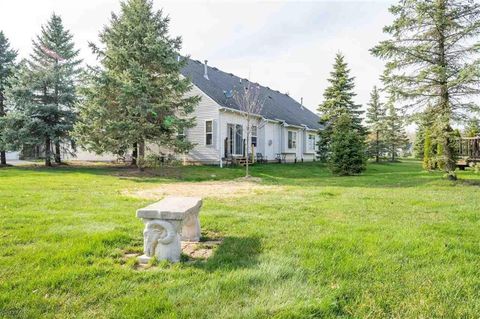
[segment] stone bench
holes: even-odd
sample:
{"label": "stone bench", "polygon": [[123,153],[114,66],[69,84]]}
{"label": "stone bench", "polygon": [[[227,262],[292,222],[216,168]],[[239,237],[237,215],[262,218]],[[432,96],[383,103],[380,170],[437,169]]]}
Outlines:
{"label": "stone bench", "polygon": [[137,210],[136,216],[141,219],[145,225],[144,232],[144,255],[138,257],[141,264],[148,263],[151,258],[155,257],[159,260],[168,260],[174,262],[179,262],[181,253],[181,240],[185,241],[198,242],[200,239],[201,230],[198,216],[202,203],[202,199],[195,197],[177,197],[171,196],[141,209]]}

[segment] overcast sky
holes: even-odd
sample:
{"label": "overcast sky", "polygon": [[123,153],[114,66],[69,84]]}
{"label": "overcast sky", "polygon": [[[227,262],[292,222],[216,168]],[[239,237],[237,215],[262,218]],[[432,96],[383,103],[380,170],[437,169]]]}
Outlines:
{"label": "overcast sky", "polygon": [[[299,101],[303,96],[305,105],[314,111],[321,102],[335,55],[339,51],[343,52],[356,80],[357,102],[366,105],[372,86],[380,84],[378,78],[383,68],[383,62],[371,56],[368,50],[384,37],[381,29],[392,21],[388,8],[394,1],[312,1],[308,2],[294,1],[259,2],[255,1],[167,1],[153,0],[157,9],[162,8],[171,18],[171,35],[183,37],[183,53],[201,61],[208,59],[210,65],[280,91],[286,92]],[[111,12],[119,12],[119,0],[86,0],[76,1],[54,0],[0,0],[0,28],[10,40],[13,47],[18,49],[21,57],[27,57],[31,51],[31,41],[53,12],[61,15],[67,28],[73,33],[75,41],[85,63],[94,63],[95,59],[88,47],[88,41],[98,42],[98,34],[104,25],[108,24]]]}

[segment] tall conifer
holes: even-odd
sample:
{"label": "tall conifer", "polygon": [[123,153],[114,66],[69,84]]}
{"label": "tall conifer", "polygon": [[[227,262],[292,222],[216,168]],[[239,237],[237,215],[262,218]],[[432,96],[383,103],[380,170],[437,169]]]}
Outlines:
{"label": "tall conifer", "polygon": [[320,133],[319,152],[321,157],[328,160],[329,156],[331,152],[330,148],[331,138],[337,119],[343,114],[347,114],[353,129],[355,129],[361,136],[364,139],[366,132],[365,128],[361,124],[362,120],[360,116],[364,112],[360,110],[361,106],[355,103],[353,99],[356,95],[354,92],[354,77],[350,77],[350,71],[343,55],[339,52],[335,58],[333,69],[328,80],[330,84],[324,92],[324,99],[323,103],[319,105],[318,111],[320,112],[320,124],[324,125]]}
{"label": "tall conifer", "polygon": [[370,136],[368,146],[368,152],[369,156],[374,157],[376,162],[379,162],[381,154],[385,151],[384,141],[385,121],[386,112],[383,104],[380,100],[380,95],[378,90],[375,85],[370,95],[370,102],[369,100],[366,116],[366,122],[368,126],[370,132]]}
{"label": "tall conifer", "polygon": [[82,61],[78,59],[79,51],[74,48],[73,37],[64,27],[61,17],[53,13],[47,24],[43,26],[40,33],[33,42],[33,52],[28,60],[23,61],[17,76],[12,83],[10,94],[15,105],[15,112],[12,116],[12,122],[8,126],[15,132],[10,132],[9,136],[17,141],[9,141],[18,146],[19,142],[25,147],[35,147],[40,143],[44,144],[45,158],[45,165],[51,167],[52,145],[55,149],[55,161],[60,164],[61,142],[71,143],[71,133],[76,116],[75,104],[77,100],[76,88],[79,72],[79,65]]}
{"label": "tall conifer", "polygon": [[408,139],[405,131],[403,118],[398,113],[395,107],[392,97],[387,104],[387,113],[385,121],[385,142],[387,151],[392,162],[396,160],[398,156],[398,151],[401,149],[405,149],[408,142]]}
{"label": "tall conifer", "polygon": [[387,85],[395,89],[397,95],[407,102],[405,107],[414,112],[421,112],[424,107],[429,104],[433,107],[437,116],[438,137],[442,143],[446,170],[450,179],[456,179],[454,171],[456,167],[455,150],[455,140],[452,123],[475,106],[474,99],[480,92],[478,84],[480,84],[480,46],[477,39],[480,34],[480,2],[471,0],[404,0],[390,7],[390,11],[395,17],[394,22],[383,29],[391,38],[381,42],[371,50],[373,54],[383,59],[387,60],[385,78]]}
{"label": "tall conifer", "polygon": [[[17,56],[17,52],[11,48],[8,40],[2,31],[0,31],[0,118],[5,117],[6,115],[6,97],[5,92],[9,85],[9,81],[14,72],[15,66],[15,60]],[[4,135],[3,131],[0,126],[0,165],[6,165],[6,161],[5,144],[3,136]]]}
{"label": "tall conifer", "polygon": [[182,152],[189,150],[192,146],[187,140],[176,137],[185,129],[194,126],[194,119],[190,116],[199,100],[199,96],[187,95],[191,88],[190,80],[181,77],[180,71],[187,61],[177,56],[181,46],[181,37],[170,38],[168,27],[170,20],[162,11],[155,11],[150,0],[131,0],[121,3],[121,11],[119,15],[113,14],[110,23],[100,35],[101,48],[92,44],[93,51],[97,53],[100,64],[100,68],[92,69],[87,79],[79,122],[76,127],[76,134],[80,144],[87,149],[99,153],[109,152],[117,154],[124,154],[132,149],[132,145],[138,146],[138,167],[143,170],[146,145],[152,144]]}

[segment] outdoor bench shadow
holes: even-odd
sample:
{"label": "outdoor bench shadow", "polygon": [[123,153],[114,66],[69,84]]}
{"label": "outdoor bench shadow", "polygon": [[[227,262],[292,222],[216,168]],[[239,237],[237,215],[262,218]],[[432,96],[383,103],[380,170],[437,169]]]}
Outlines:
{"label": "outdoor bench shadow", "polygon": [[258,263],[258,256],[262,250],[260,239],[257,237],[225,237],[221,244],[217,248],[212,256],[205,261],[198,261],[192,264],[194,267],[209,271],[214,271],[220,269],[235,269],[252,267]]}

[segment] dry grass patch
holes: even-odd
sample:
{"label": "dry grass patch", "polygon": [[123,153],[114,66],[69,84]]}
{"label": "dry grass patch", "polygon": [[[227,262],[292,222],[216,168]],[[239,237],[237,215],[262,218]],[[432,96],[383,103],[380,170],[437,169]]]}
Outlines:
{"label": "dry grass patch", "polygon": [[264,185],[251,181],[236,180],[232,181],[218,181],[196,182],[186,182],[158,184],[153,187],[131,190],[122,191],[124,195],[145,199],[159,199],[165,196],[173,195],[178,196],[195,196],[205,198],[225,198],[240,197],[272,191],[281,191],[283,187],[270,185]]}

